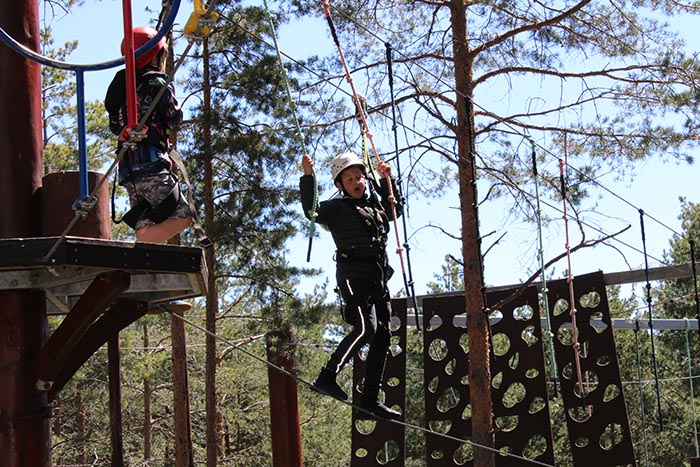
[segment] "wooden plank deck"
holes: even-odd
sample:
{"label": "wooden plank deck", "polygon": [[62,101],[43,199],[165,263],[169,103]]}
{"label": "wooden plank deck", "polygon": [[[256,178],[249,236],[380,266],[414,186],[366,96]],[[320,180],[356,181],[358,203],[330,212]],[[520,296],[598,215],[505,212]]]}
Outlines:
{"label": "wooden plank deck", "polygon": [[77,237],[66,237],[48,260],[46,255],[56,243],[59,237],[0,239],[0,290],[39,289],[46,293],[48,314],[66,314],[97,275],[110,271],[127,271],[131,277],[131,286],[123,293],[123,297],[146,302],[157,303],[200,296],[206,294],[207,270],[203,250],[197,247],[116,241]]}

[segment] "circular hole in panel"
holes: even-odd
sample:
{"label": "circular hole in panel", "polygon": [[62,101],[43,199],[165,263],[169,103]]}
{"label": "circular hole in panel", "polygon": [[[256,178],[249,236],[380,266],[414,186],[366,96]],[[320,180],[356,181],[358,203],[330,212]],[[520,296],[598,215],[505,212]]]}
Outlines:
{"label": "circular hole in panel", "polygon": [[428,323],[428,325],[426,329],[427,332],[433,331],[439,328],[443,323],[442,318],[438,315],[433,315]]}
{"label": "circular hole in panel", "polygon": [[525,374],[526,378],[531,379],[537,378],[538,377],[540,373],[538,369],[536,368],[530,368],[525,371]]}
{"label": "circular hole in panel", "polygon": [[507,432],[514,430],[517,426],[520,418],[516,415],[510,415],[506,416],[496,417],[494,421],[495,425],[500,431]]}
{"label": "circular hole in panel", "polygon": [[368,455],[368,451],[364,448],[360,448],[355,451],[355,456],[359,458],[364,458]]}
{"label": "circular hole in panel", "polygon": [[510,345],[510,340],[505,333],[496,333],[492,338],[493,351],[496,356],[502,356],[506,354],[510,348],[511,344]]}
{"label": "circular hole in panel", "polygon": [[449,420],[430,420],[429,425],[430,429],[435,432],[441,434],[447,434],[452,426],[452,422]]}
{"label": "circular hole in panel", "polygon": [[580,437],[575,440],[574,445],[578,448],[585,448],[589,443],[589,439],[585,437]]}
{"label": "circular hole in panel", "polygon": [[401,380],[399,378],[395,377],[389,377],[386,382],[387,386],[392,387],[397,387],[401,384]]}
{"label": "circular hole in panel", "polygon": [[440,412],[445,413],[454,408],[459,404],[460,397],[458,391],[451,387],[448,387],[440,396],[437,401],[436,407]]}
{"label": "circular hole in panel", "polygon": [[535,327],[532,325],[528,325],[521,333],[521,337],[528,347],[530,347],[538,342],[539,342],[539,338],[535,335]]}
{"label": "circular hole in panel", "polygon": [[529,320],[535,315],[531,306],[526,304],[518,307],[513,310],[513,317],[518,320],[525,321]]}
{"label": "circular hole in panel", "polygon": [[453,455],[453,460],[456,465],[464,465],[469,462],[473,460],[474,456],[474,451],[472,443],[461,443],[455,451]]}
{"label": "circular hole in panel", "polygon": [[433,339],[430,343],[428,353],[431,359],[435,361],[441,361],[447,356],[448,350],[446,341],[442,339]]}
{"label": "circular hole in panel", "polygon": [[[597,374],[594,372],[589,370],[585,370],[581,376],[581,384],[577,381],[574,387],[574,394],[580,398],[585,397],[595,391],[599,383]],[[583,395],[581,392],[583,389]]]}
{"label": "circular hole in panel", "polygon": [[434,450],[436,451],[432,451],[430,455],[432,459],[439,460],[443,458],[444,456],[443,452],[440,450]]}
{"label": "circular hole in panel", "polygon": [[600,295],[597,291],[593,291],[586,294],[582,295],[579,301],[582,307],[587,308],[594,308],[600,305]]}
{"label": "circular hole in panel", "polygon": [[376,459],[377,463],[381,465],[385,465],[397,459],[399,455],[399,445],[393,440],[388,440],[383,444],[381,449],[377,452]]}
{"label": "circular hole in panel", "polygon": [[618,386],[614,384],[611,384],[606,387],[603,397],[603,402],[608,402],[613,400],[619,396],[620,394],[620,390]]}
{"label": "circular hole in panel", "polygon": [[607,425],[603,432],[599,440],[599,444],[602,449],[606,450],[610,450],[621,443],[624,439],[624,432],[621,425],[617,423],[612,423]]}
{"label": "circular hole in panel", "polygon": [[543,454],[547,451],[548,447],[547,442],[545,437],[540,434],[535,434],[530,437],[526,445],[523,450],[523,457],[530,459],[535,459]]}
{"label": "circular hole in panel", "polygon": [[459,345],[463,350],[465,354],[468,354],[469,350],[468,338],[468,334],[463,332],[460,336],[459,341]]}
{"label": "circular hole in panel", "polygon": [[355,420],[355,427],[358,432],[364,435],[368,435],[374,432],[376,425],[376,421],[368,419],[369,420]]}
{"label": "circular hole in panel", "polygon": [[560,298],[555,303],[553,309],[553,314],[554,316],[558,316],[564,313],[568,313],[570,312],[570,308],[569,303],[566,299]]}
{"label": "circular hole in panel", "polygon": [[534,414],[542,410],[546,407],[546,401],[541,397],[537,396],[532,399],[532,400],[528,409],[529,414]]}
{"label": "circular hole in panel", "polygon": [[431,393],[435,393],[436,392],[439,385],[439,377],[435,377],[430,381],[428,383],[427,388]]}
{"label": "circular hole in panel", "polygon": [[454,315],[452,322],[453,327],[456,328],[461,328],[466,329],[466,314],[457,314],[459,315]]}
{"label": "circular hole in panel", "polygon": [[491,380],[492,387],[496,388],[494,389],[499,389],[502,383],[503,377],[503,372],[499,372],[494,376],[492,378],[492,382]]}
{"label": "circular hole in panel", "polygon": [[472,411],[471,404],[467,404],[462,414],[462,417],[460,417],[464,420],[470,420],[472,415]]}
{"label": "circular hole in panel", "polygon": [[391,316],[389,323],[390,330],[394,332],[398,331],[401,327],[402,325],[402,321],[400,317],[393,315],[395,316]]}
{"label": "circular hole in panel", "polygon": [[453,375],[456,368],[457,363],[456,359],[450,359],[452,360],[448,361],[444,368],[445,373],[448,375]]}
{"label": "circular hole in panel", "polygon": [[526,388],[522,383],[518,382],[513,382],[508,388],[504,394],[502,404],[507,408],[511,408],[525,399],[526,395]]}
{"label": "circular hole in panel", "polygon": [[593,406],[587,405],[589,406],[579,406],[567,409],[567,413],[571,419],[577,422],[584,422],[589,420],[592,416],[593,410]]}
{"label": "circular hole in panel", "polygon": [[519,352],[515,352],[509,359],[508,361],[508,365],[511,369],[516,370],[518,366],[519,362],[520,356]]}

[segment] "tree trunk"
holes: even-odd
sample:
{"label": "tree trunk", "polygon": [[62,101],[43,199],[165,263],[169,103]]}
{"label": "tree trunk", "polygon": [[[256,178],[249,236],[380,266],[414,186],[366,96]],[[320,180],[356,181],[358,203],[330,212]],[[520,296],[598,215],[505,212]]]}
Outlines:
{"label": "tree trunk", "polygon": [[[144,445],[144,462],[149,463],[152,456],[152,420],[151,399],[152,401],[150,383],[147,377],[143,379],[144,391],[144,427],[143,431]],[[146,324],[143,325],[143,343],[144,349],[148,349],[149,343],[148,332],[148,328]]]}
{"label": "tree trunk", "polygon": [[[206,336],[206,364],[205,372],[206,416],[207,467],[217,467],[217,459],[223,449],[223,438],[218,429],[216,395],[216,340],[213,336],[216,332],[216,313],[218,309],[218,298],[216,286],[216,268],[215,245],[205,251],[208,273],[208,282],[206,306],[206,328],[211,333]],[[213,224],[214,216],[213,172],[211,142],[211,94],[209,68],[209,54],[208,39],[205,38],[203,44],[203,111],[202,134],[204,158],[204,182],[205,230],[209,230]]]}
{"label": "tree trunk", "polygon": [[187,368],[185,324],[183,320],[172,316],[171,321],[172,347],[173,382],[174,416],[175,450],[175,467],[193,467],[194,465],[191,429],[190,406],[189,390]]}
{"label": "tree trunk", "polygon": [[[458,172],[460,193],[462,248],[464,267],[464,275],[469,353],[469,377],[470,399],[472,406],[472,441],[476,444],[492,448],[494,444],[492,417],[491,380],[489,360],[489,345],[488,326],[483,293],[483,276],[478,217],[475,162],[475,127],[473,117],[472,59],[469,54],[466,24],[466,10],[464,0],[450,0],[455,76],[457,124]],[[495,467],[495,459],[493,451],[476,447],[474,451],[474,467]]]}

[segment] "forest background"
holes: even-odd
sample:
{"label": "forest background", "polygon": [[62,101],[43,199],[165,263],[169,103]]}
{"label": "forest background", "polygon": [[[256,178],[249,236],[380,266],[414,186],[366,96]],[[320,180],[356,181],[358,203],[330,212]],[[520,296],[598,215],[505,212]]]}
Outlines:
{"label": "forest background", "polygon": [[[479,32],[498,21],[505,32],[542,18],[576,12],[561,29],[552,24],[497,43],[499,27],[473,37],[474,43],[500,46],[484,56],[484,80],[475,96],[480,158],[480,215],[486,284],[520,283],[539,270],[529,138],[536,142],[543,195],[549,200],[543,207],[545,258],[564,251],[558,182],[559,157],[567,156],[567,187],[577,227],[572,244],[609,235],[629,225],[633,228],[614,239],[575,253],[571,270],[576,274],[602,269],[606,272],[644,267],[638,208],[647,212],[647,252],[652,266],[682,262],[687,249],[682,236],[695,226],[692,153],[696,143],[695,48],[690,40],[696,11],[694,5],[643,5],[632,13],[629,2],[562,2],[559,6],[473,4],[469,30]],[[332,244],[324,233],[314,240],[311,263],[305,262],[308,225],[301,217],[294,192],[300,153],[266,21],[260,2],[221,2],[222,19],[210,45],[212,100],[217,115],[211,115],[215,208],[209,234],[217,240],[217,330],[229,343],[217,347],[218,454],[223,465],[270,465],[264,367],[251,379],[251,361],[231,349],[230,342],[284,326],[297,328],[302,343],[299,361],[302,377],[311,378],[325,356],[332,333],[322,324],[334,295],[323,283],[332,283]],[[395,163],[383,41],[394,46],[400,135],[398,152],[404,169],[403,189],[410,201],[408,228],[416,287],[419,293],[459,289],[463,283],[460,268],[459,201],[451,155],[455,150],[449,95],[455,92],[448,60],[424,65],[419,52],[450,56],[449,40],[437,39],[436,31],[447,27],[445,9],[427,2],[398,3],[395,19],[382,2],[361,8],[351,2],[333,2],[340,37],[362,93],[369,99],[370,119],[383,156]],[[360,133],[335,50],[316,2],[271,3],[308,144],[317,159],[324,197],[332,194],[322,163],[341,150],[361,147]],[[80,62],[101,61],[116,55],[122,26],[113,1],[79,5],[47,2],[45,20],[57,42],[53,48],[46,35],[45,48]],[[168,333],[162,316],[125,333],[128,382],[152,379],[153,395],[162,399],[152,422],[161,431],[146,455],[137,431],[127,445],[131,457],[158,465],[169,459],[167,400]],[[98,416],[77,436],[71,410],[104,402],[103,359],[98,355],[68,390],[55,451],[65,466],[79,461],[98,466],[108,451]],[[70,75],[45,70],[47,171],[76,167]],[[305,453],[312,465],[345,465],[350,449],[336,449],[338,440],[349,444],[349,414],[332,402],[315,400],[304,414]],[[180,135],[180,147],[194,175],[206,164],[201,46],[175,81],[189,115]],[[99,102],[113,71],[87,77],[93,167],[109,159],[111,140]],[[202,371],[204,337],[190,335],[193,394],[208,393]],[[640,317],[646,311],[635,300],[643,289],[613,290],[619,317]],[[669,348],[658,353],[669,375],[678,376],[685,360],[678,357],[684,347],[672,335]],[[684,394],[682,379],[665,397],[678,403],[679,433],[691,433],[690,400],[678,401],[674,390]],[[195,446],[206,451],[203,406],[195,409]],[[156,19],[160,3],[135,6],[135,23]],[[681,437],[665,434],[677,442],[677,461],[687,463],[693,436]],[[143,384],[126,383],[135,390],[128,410],[138,425]],[[633,420],[639,455],[643,459],[641,416]],[[655,283],[657,301],[680,294]],[[561,261],[547,271],[549,278],[561,278],[567,268]],[[415,442],[408,456],[422,466],[421,442]],[[253,454],[261,458],[258,464],[239,464],[236,458]],[[656,311],[661,314],[692,317],[691,309]],[[83,14],[92,18],[70,27],[69,17]],[[404,288],[399,267],[391,290]],[[176,53],[184,41],[177,36],[185,17],[176,24]],[[618,338],[629,353],[630,331]],[[601,35],[582,41],[580,30]],[[633,364],[627,368],[630,381],[638,379]],[[560,437],[558,445],[566,459],[566,441]],[[79,40],[62,51],[62,40]],[[128,232],[116,230],[117,238],[128,238]]]}

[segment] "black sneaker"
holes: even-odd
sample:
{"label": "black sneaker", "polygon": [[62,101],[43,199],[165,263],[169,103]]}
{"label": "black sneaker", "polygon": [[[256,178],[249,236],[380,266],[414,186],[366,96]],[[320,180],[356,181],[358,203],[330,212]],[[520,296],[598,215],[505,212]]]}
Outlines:
{"label": "black sneaker", "polygon": [[356,418],[361,419],[369,419],[375,417],[388,420],[401,420],[401,413],[388,407],[380,402],[375,401],[369,402],[362,401],[360,407],[364,410],[358,410],[356,413]]}
{"label": "black sneaker", "polygon": [[315,392],[331,396],[332,397],[344,401],[348,399],[348,394],[338,385],[336,381],[325,378],[321,374],[316,380],[310,387]]}

